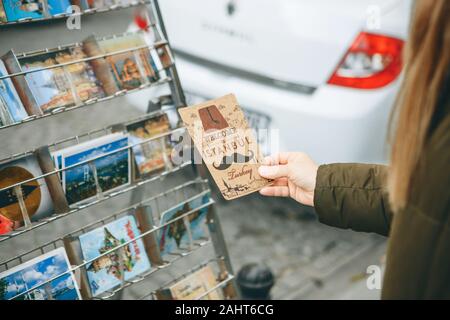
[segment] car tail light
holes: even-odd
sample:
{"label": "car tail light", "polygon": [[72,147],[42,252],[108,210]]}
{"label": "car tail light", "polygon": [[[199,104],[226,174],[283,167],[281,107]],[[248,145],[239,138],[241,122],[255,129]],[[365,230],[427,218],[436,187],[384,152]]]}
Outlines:
{"label": "car tail light", "polygon": [[399,39],[387,36],[361,32],[357,37],[332,75],[328,82],[330,84],[355,88],[364,89],[373,89],[382,87],[395,80],[401,71],[402,63],[402,55],[403,41]]}

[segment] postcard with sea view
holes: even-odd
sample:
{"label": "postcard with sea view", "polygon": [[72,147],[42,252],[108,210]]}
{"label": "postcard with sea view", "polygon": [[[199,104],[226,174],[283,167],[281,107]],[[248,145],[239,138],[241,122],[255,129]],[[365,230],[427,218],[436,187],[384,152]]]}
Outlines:
{"label": "postcard with sea view", "polygon": [[[70,267],[65,250],[61,247],[31,260],[0,274],[0,300],[81,300],[76,281],[71,272],[65,273]],[[52,281],[46,282],[51,279]]]}
{"label": "postcard with sea view", "polygon": [[[116,151],[128,146],[128,138],[121,134],[114,134],[84,143],[62,153],[63,167],[67,167],[93,158],[100,157],[92,162],[70,168],[63,173],[63,185],[69,205],[91,198],[98,193],[99,189],[104,192],[113,190],[130,183],[130,158],[128,149]],[[101,157],[99,156],[107,154],[107,156]]]}

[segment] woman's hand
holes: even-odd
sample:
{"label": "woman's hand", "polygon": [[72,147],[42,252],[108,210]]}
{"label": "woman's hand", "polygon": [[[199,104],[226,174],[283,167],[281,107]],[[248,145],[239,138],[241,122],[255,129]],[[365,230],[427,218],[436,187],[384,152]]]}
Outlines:
{"label": "woman's hand", "polygon": [[264,158],[264,164],[259,168],[259,174],[263,177],[275,180],[273,184],[260,190],[260,194],[267,196],[290,197],[305,205],[314,206],[314,191],[316,183],[316,178],[318,166],[308,155],[300,152],[286,152]]}

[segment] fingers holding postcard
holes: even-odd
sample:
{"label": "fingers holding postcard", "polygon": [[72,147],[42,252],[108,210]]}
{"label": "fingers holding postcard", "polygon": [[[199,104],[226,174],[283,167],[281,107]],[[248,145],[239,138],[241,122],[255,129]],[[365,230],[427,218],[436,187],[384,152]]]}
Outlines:
{"label": "fingers holding postcard", "polygon": [[272,182],[258,175],[258,168],[262,162],[262,156],[253,132],[249,127],[242,110],[233,94],[229,94],[223,97],[196,105],[179,109],[181,117],[195,145],[202,157],[215,182],[226,200],[232,200],[259,190]]}

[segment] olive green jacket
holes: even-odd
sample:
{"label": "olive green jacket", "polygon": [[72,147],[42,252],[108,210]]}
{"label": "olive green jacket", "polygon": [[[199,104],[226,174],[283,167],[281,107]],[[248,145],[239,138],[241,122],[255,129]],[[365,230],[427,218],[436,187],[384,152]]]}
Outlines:
{"label": "olive green jacket", "polygon": [[388,196],[385,191],[387,167],[379,165],[353,164],[335,164],[319,166],[314,198],[315,208],[321,222],[336,227],[352,229],[356,231],[373,232],[389,236],[385,273],[383,282],[382,299],[450,299],[450,116],[446,115],[439,124],[430,137],[420,161],[414,181],[411,198],[407,207],[399,212],[393,213],[389,207]]}

